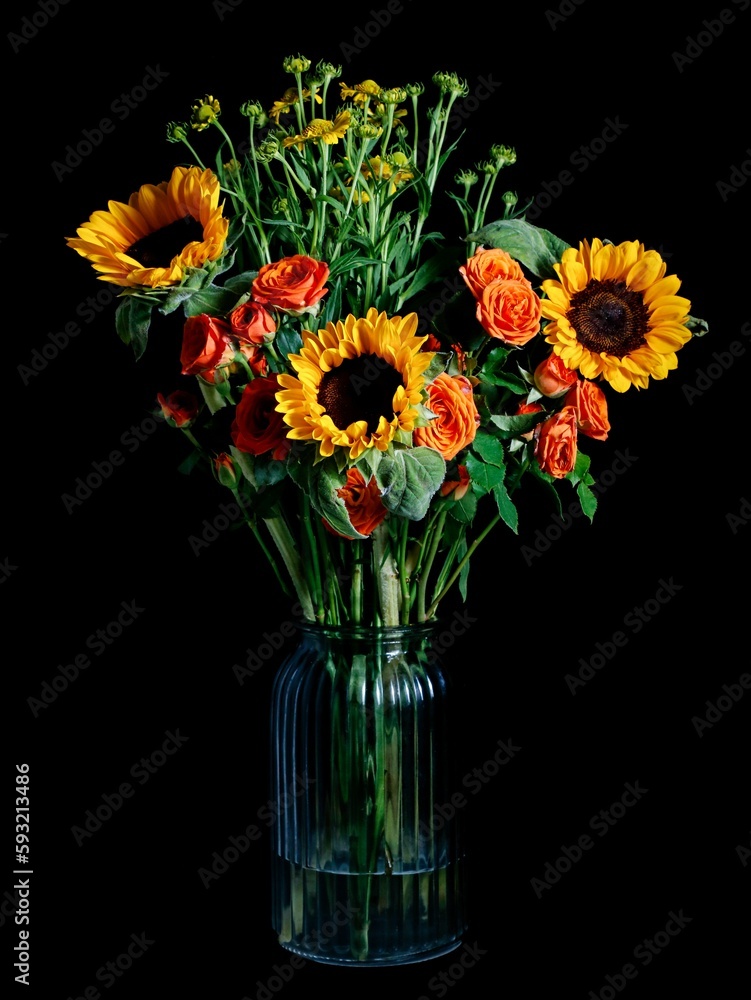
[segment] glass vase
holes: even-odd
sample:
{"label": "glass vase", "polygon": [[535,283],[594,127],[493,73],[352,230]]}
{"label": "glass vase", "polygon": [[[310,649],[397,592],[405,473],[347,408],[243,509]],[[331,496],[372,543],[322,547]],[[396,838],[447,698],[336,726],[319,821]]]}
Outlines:
{"label": "glass vase", "polygon": [[282,947],[318,963],[353,966],[385,966],[415,962],[443,955],[459,946],[464,929],[463,864],[457,814],[447,821],[435,808],[450,802],[457,789],[454,771],[452,705],[449,680],[432,643],[435,625],[383,627],[300,625],[300,643],[278,670],[273,683],[271,722],[272,793],[279,813],[272,835],[272,923]]}

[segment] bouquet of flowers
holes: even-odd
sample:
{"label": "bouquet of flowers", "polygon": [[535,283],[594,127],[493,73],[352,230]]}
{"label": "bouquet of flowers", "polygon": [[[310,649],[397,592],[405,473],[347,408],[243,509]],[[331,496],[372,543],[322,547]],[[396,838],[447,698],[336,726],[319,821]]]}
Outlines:
{"label": "bouquet of flowers", "polygon": [[[513,147],[491,145],[484,160],[453,172],[454,190],[444,190],[444,175],[459,143],[447,134],[453,104],[467,94],[467,84],[451,72],[435,72],[429,92],[422,83],[385,86],[371,79],[343,81],[340,67],[296,55],[282,62],[290,86],[240,107],[248,133],[238,142],[223,128],[220,101],[211,94],[195,101],[188,120],[167,125],[167,140],[184,146],[187,156],[166,181],[144,184],[129,199],[95,212],[66,243],[92,265],[101,280],[120,287],[116,332],[140,359],[160,318],[180,311],[184,317],[172,384],[155,387],[155,407],[188,443],[184,472],[208,471],[232,495],[286,594],[297,596],[304,620],[326,624],[402,625],[432,620],[452,587],[466,597],[470,559],[498,523],[514,533],[519,528],[518,488],[533,476],[560,510],[562,491],[573,490],[590,520],[597,506],[586,443],[608,438],[607,393],[644,389],[676,368],[678,350],[706,329],[658,252],[635,242],[582,239],[575,247],[524,219],[525,208],[513,191],[497,192],[500,173],[517,159]],[[448,240],[433,226],[440,195],[462,233]],[[213,135],[211,158],[202,151]]]}

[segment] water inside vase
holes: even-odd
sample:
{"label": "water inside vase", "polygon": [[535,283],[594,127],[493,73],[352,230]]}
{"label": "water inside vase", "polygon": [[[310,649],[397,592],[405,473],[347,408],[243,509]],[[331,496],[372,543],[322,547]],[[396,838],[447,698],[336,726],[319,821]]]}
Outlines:
{"label": "water inside vase", "polygon": [[[275,855],[272,882],[274,886],[273,911],[274,926],[283,947],[317,962],[362,966],[390,965],[423,961],[448,953],[460,944],[464,925],[461,895],[461,862],[453,862],[441,867],[415,873],[366,875],[324,871],[301,866]],[[364,912],[370,918],[366,925],[362,918]]]}

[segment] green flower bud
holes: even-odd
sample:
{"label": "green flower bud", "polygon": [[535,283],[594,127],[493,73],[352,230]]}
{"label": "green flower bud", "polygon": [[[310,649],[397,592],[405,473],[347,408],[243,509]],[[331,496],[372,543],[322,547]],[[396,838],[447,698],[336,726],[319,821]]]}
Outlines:
{"label": "green flower bud", "polygon": [[329,62],[321,61],[317,64],[316,71],[316,75],[321,77],[324,80],[330,80],[341,76],[342,70],[342,65],[336,66]]}
{"label": "green flower bud", "polygon": [[307,72],[311,65],[311,60],[304,56],[298,54],[296,57],[290,56],[285,58],[283,64],[284,71],[293,74],[298,74]]}
{"label": "green flower bud", "polygon": [[470,186],[474,184],[478,181],[478,176],[476,172],[472,170],[467,169],[460,171],[456,174],[454,179],[457,184],[466,186]]}
{"label": "green flower bud", "polygon": [[261,125],[266,124],[267,116],[261,103],[257,101],[246,101],[241,105],[240,110],[241,115],[258,120]]}
{"label": "green flower bud", "polygon": [[425,88],[423,83],[415,83],[413,84],[407,84],[405,87],[406,91],[409,96],[419,96],[423,94]]}
{"label": "green flower bud", "polygon": [[207,94],[203,98],[196,101],[192,106],[191,124],[192,128],[199,131],[209,127],[214,120],[221,114],[220,102],[211,95]]}
{"label": "green flower bud", "polygon": [[518,194],[513,191],[506,191],[503,195],[503,200],[505,205],[512,207],[516,205],[518,201]]}
{"label": "green flower bud", "polygon": [[270,136],[259,144],[255,151],[255,158],[261,162],[268,162],[276,157],[278,153],[280,144],[277,138]]}
{"label": "green flower bud", "polygon": [[492,145],[490,153],[497,164],[499,168],[509,165],[513,165],[516,161],[516,150],[512,147],[501,145]]}
{"label": "green flower bud", "polygon": [[167,140],[174,143],[184,141],[187,139],[188,133],[188,128],[187,123],[180,123],[170,122],[167,126]]}
{"label": "green flower bud", "polygon": [[394,105],[404,101],[407,95],[406,90],[403,88],[395,87],[397,88],[390,88],[382,89],[378,98],[385,104],[390,105]]}
{"label": "green flower bud", "polygon": [[491,176],[495,176],[498,172],[499,168],[495,161],[483,161],[476,164],[477,169],[482,173]]}
{"label": "green flower bud", "polygon": [[439,72],[434,75],[433,79],[434,83],[438,86],[442,93],[453,93],[463,97],[469,93],[469,88],[467,82],[460,79],[455,72]]}
{"label": "green flower bud", "polygon": [[379,138],[383,131],[383,128],[371,122],[364,122],[354,126],[353,133],[357,138],[369,140]]}

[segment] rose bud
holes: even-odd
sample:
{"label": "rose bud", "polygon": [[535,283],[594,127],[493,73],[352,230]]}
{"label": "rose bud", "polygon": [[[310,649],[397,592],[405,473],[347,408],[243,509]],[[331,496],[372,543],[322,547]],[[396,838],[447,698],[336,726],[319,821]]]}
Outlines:
{"label": "rose bud", "polygon": [[458,465],[457,469],[459,477],[459,480],[450,480],[446,479],[441,486],[440,491],[443,497],[451,495],[453,500],[458,501],[462,499],[470,487],[470,478],[465,465]]}
{"label": "rose bud", "polygon": [[216,368],[231,363],[234,356],[234,349],[231,343],[232,328],[224,321],[206,314],[200,314],[189,317],[184,324],[182,345],[180,361],[183,375],[201,375],[208,381],[214,382],[213,373]]}
{"label": "rose bud", "polygon": [[224,452],[213,457],[213,470],[216,478],[221,485],[234,489],[236,488],[239,480],[234,462],[231,456]]}
{"label": "rose bud", "polygon": [[199,401],[195,395],[187,391],[177,390],[165,398],[161,393],[157,394],[157,399],[165,420],[171,428],[187,428],[191,426],[199,411]]}
{"label": "rose bud", "polygon": [[563,396],[577,380],[578,376],[576,372],[568,368],[557,354],[552,353],[539,364],[533,374],[534,383],[538,391],[544,395],[553,398]]}

